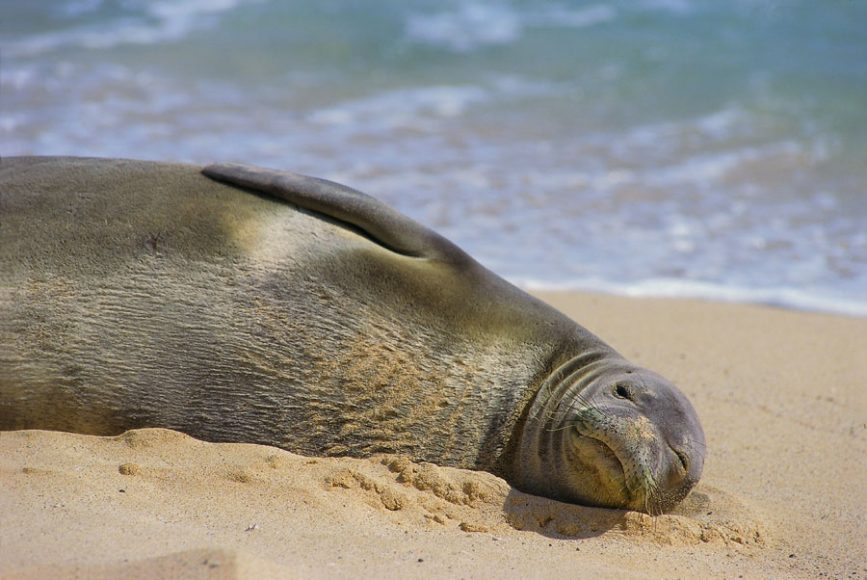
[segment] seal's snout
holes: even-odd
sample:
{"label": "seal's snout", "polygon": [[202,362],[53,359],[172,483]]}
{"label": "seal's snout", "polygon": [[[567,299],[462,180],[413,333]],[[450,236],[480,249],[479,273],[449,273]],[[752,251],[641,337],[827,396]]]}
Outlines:
{"label": "seal's snout", "polygon": [[[663,467],[660,474],[662,482],[662,489],[674,491],[676,495],[680,495],[685,496],[693,486],[695,482],[690,480],[691,472],[691,468],[693,461],[688,450],[684,448],[680,448],[669,443],[667,451],[670,456],[670,460],[660,462]],[[678,492],[675,490],[683,490]]]}
{"label": "seal's snout", "polygon": [[[595,467],[596,481],[592,487],[579,490],[583,501],[611,507],[623,507],[656,513],[669,510],[686,496],[699,479],[703,465],[704,437],[695,412],[686,397],[673,385],[662,377],[643,368],[608,368],[584,383],[570,411],[580,437],[573,439],[571,459],[577,471],[586,471],[591,462]],[[602,461],[603,450],[617,461]]]}
{"label": "seal's snout", "polygon": [[[704,438],[694,410],[684,395],[669,382],[646,372],[630,373],[613,381],[609,387],[600,389],[598,396],[600,406],[606,408],[609,414],[618,416],[635,426],[634,432],[626,435],[637,441],[648,437],[649,429],[653,431],[652,438],[658,441],[658,445],[651,445],[659,448],[660,478],[667,481],[669,488],[685,482],[691,487],[698,479],[702,470]],[[646,426],[639,430],[638,425]]]}
{"label": "seal's snout", "polygon": [[632,509],[657,514],[670,510],[685,497],[699,480],[704,462],[705,440],[696,412],[684,394],[660,375],[633,365],[618,357],[603,358],[589,362],[577,358],[553,373],[551,382],[542,388],[532,407],[523,431],[520,451],[516,456],[516,479],[526,490],[567,501],[604,507]]}

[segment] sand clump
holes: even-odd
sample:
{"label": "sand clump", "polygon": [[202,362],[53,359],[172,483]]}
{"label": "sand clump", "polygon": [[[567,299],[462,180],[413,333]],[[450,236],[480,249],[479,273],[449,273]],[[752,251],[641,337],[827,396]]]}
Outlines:
{"label": "sand clump", "polygon": [[[487,473],[440,467],[429,463],[415,463],[404,457],[383,456],[369,460],[342,460],[356,463],[353,467],[338,468],[325,478],[326,484],[346,491],[367,492],[365,504],[391,511],[405,510],[432,523],[469,532],[507,533],[512,530],[523,530],[563,537],[590,537],[606,533],[672,545],[679,544],[716,543],[761,547],[764,541],[760,526],[747,508],[720,490],[702,485],[674,513],[653,517],[636,512],[591,508],[562,503],[523,493],[509,486],[504,480]],[[385,465],[389,472],[384,472],[377,464]],[[329,462],[322,466],[328,470]]]}

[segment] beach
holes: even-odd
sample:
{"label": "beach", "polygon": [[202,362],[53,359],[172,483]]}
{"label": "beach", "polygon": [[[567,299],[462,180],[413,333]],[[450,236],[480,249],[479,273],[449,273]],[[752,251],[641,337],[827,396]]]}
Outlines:
{"label": "beach", "polygon": [[40,431],[0,432],[0,575],[4,578],[148,578],[152,577],[229,578],[298,577],[309,578],[398,577],[510,578],[529,577],[740,578],[851,578],[867,576],[867,528],[862,515],[867,495],[867,319],[754,306],[678,299],[640,299],[574,292],[538,294],[608,342],[627,357],[674,380],[694,403],[707,435],[708,456],[701,482],[675,512],[653,518],[639,513],[572,506],[523,494],[491,474],[420,464],[393,455],[361,459],[304,457],[262,445],[205,443],[173,431],[149,428],[107,438]]}
{"label": "beach", "polygon": [[[413,0],[285,2],[274,0],[166,1],[30,0],[4,5],[0,34],[0,156],[72,155],[194,163],[237,162],[321,177],[364,191],[452,241],[493,272],[555,306],[636,363],[673,380],[695,406],[707,437],[707,457],[701,482],[675,511],[659,516],[569,505],[525,494],[493,475],[412,462],[408,457],[314,458],[260,445],[205,442],[165,429],[141,429],[109,437],[41,431],[0,432],[0,578],[575,578],[867,578],[867,130],[864,100],[867,2],[641,0],[632,3],[574,0]],[[155,253],[161,232],[147,240]]]}

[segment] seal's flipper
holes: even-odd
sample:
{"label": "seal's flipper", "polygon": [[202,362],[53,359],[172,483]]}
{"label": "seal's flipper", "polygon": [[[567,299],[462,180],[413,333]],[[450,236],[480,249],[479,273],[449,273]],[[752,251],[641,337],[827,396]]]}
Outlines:
{"label": "seal's flipper", "polygon": [[207,166],[201,171],[204,175],[221,182],[269,194],[308,210],[322,214],[360,229],[375,242],[392,251],[406,256],[440,260],[457,264],[473,263],[473,259],[450,241],[369,195],[331,181],[285,171],[278,171],[241,164],[221,163]]}

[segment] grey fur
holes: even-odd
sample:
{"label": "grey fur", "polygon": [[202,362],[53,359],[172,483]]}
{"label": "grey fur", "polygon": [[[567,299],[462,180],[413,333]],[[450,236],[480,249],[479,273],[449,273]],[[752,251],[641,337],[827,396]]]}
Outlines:
{"label": "grey fur", "polygon": [[[214,165],[203,170],[192,166],[134,161],[72,158],[6,158],[0,164],[0,429],[49,428],[108,435],[144,425],[174,428],[207,440],[265,443],[312,455],[367,455],[379,452],[404,453],[415,459],[496,472],[527,491],[566,500],[655,511],[668,508],[685,495],[699,477],[704,453],[703,433],[689,401],[662,378],[629,364],[605,343],[563,315],[492,274],[450,242],[367,195],[325,180],[237,165]],[[622,405],[610,397],[612,383],[633,380],[657,403]],[[629,429],[648,418],[653,437],[644,442]],[[677,452],[691,458],[680,474],[672,465]]]}

